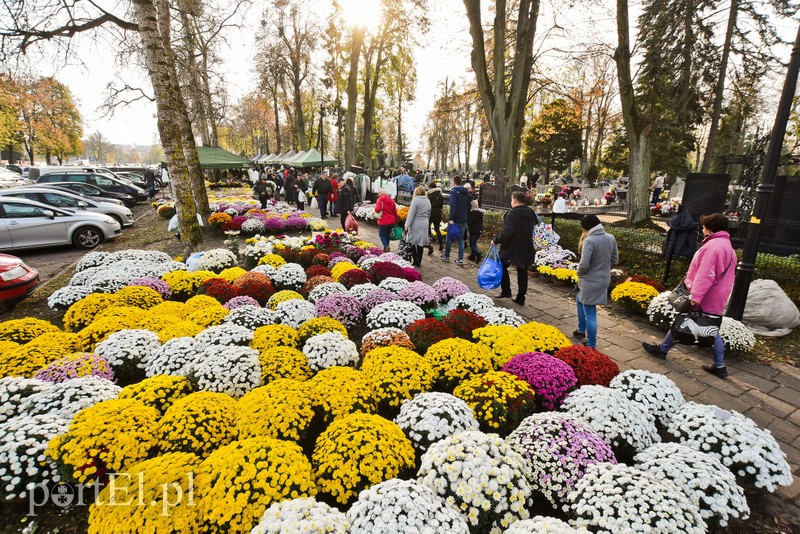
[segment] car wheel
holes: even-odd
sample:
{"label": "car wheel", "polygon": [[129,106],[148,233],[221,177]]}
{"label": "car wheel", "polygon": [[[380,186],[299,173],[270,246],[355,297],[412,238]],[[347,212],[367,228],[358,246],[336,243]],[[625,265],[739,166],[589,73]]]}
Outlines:
{"label": "car wheel", "polygon": [[72,240],[74,245],[80,248],[87,249],[92,249],[102,243],[104,237],[102,231],[95,227],[89,226],[85,226],[80,228],[73,234],[73,238]]}
{"label": "car wheel", "polygon": [[115,214],[111,213],[107,214],[105,214],[115,219],[119,224],[121,229],[123,226],[123,222],[121,217]]}

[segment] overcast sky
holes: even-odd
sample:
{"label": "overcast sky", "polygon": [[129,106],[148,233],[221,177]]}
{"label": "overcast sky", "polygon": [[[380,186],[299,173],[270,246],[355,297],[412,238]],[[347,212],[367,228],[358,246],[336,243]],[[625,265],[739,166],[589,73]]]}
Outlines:
{"label": "overcast sky", "polygon": [[[101,118],[98,106],[103,101],[106,85],[116,77],[121,77],[133,86],[150,87],[143,72],[115,65],[115,57],[108,43],[98,43],[83,37],[76,44],[84,65],[57,65],[47,62],[40,64],[39,75],[54,75],[73,91],[84,119],[85,136],[100,130],[112,143],[148,145],[158,142],[155,115],[155,105],[148,102],[138,102],[126,106],[111,117]],[[439,84],[447,78],[458,80],[473,78],[469,64],[471,44],[463,0],[429,0],[431,25],[429,35],[419,38],[415,51],[418,77],[416,99],[407,106],[404,126],[412,151],[420,148],[419,133],[439,91]],[[570,37],[550,37],[546,43],[548,50],[542,60],[555,73],[562,67],[563,54],[556,50],[591,43],[605,42],[612,48],[616,41],[614,2],[606,1],[571,9],[562,7],[556,16],[550,4],[543,4],[538,29],[540,35],[556,21],[571,32]],[[244,29],[227,32],[226,43],[221,50],[231,102],[235,102],[243,95],[255,89],[256,80],[251,68],[255,51],[255,33],[261,11],[258,3],[243,14]],[[786,39],[793,40],[796,28],[792,22],[780,24]],[[631,2],[631,20],[635,21],[639,2]],[[310,5],[330,6],[329,0],[309,0]],[[771,85],[770,90],[777,96],[782,79]]]}

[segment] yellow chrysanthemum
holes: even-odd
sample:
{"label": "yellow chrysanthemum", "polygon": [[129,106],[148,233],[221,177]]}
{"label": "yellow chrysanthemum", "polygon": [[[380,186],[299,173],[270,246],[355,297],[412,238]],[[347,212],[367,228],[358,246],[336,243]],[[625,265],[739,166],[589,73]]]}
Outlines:
{"label": "yellow chrysanthemum", "polygon": [[136,320],[124,317],[110,317],[97,319],[78,333],[80,345],[80,349],[86,352],[93,352],[97,344],[105,340],[112,334],[119,331],[133,328]]}
{"label": "yellow chrysanthemum", "polygon": [[188,395],[192,392],[192,387],[187,378],[183,376],[157,375],[127,386],[121,390],[118,398],[123,399],[129,398],[139,401],[148,406],[155,408],[160,414],[164,414],[175,401]]}
{"label": "yellow chrysanthemum", "polygon": [[167,409],[158,426],[158,435],[159,449],[163,452],[191,452],[204,458],[219,448],[237,439],[236,420],[237,402],[227,394],[213,392],[197,392],[178,399]]}
{"label": "yellow chrysanthemum", "polygon": [[276,254],[268,254],[259,259],[258,265],[269,265],[273,267],[278,268],[285,264],[286,264],[286,260],[282,257]]}
{"label": "yellow chrysanthemum", "polygon": [[500,371],[490,371],[469,378],[455,388],[453,395],[465,401],[472,408],[483,432],[496,432],[502,436],[506,436],[517,427],[524,418],[534,413],[536,407],[534,391],[526,382],[511,374]]}
{"label": "yellow chrysanthemum", "polygon": [[171,315],[167,315],[147,313],[142,319],[135,324],[135,328],[149,330],[158,333],[162,332],[171,326],[181,321],[178,317]]}
{"label": "yellow chrysanthemum", "polygon": [[342,323],[330,317],[318,317],[307,320],[303,323],[298,330],[301,346],[310,338],[317,335],[328,332],[340,332],[345,337],[349,336],[347,330]]}
{"label": "yellow chrysanthemum", "polygon": [[140,286],[128,286],[116,292],[115,296],[120,300],[123,305],[136,307],[147,310],[162,303],[163,299],[159,293],[152,288]]}
{"label": "yellow chrysanthemum", "polygon": [[254,332],[253,339],[250,344],[250,347],[261,352],[276,347],[288,347],[296,349],[299,345],[299,337],[295,329],[285,325],[267,325],[257,328]]}
{"label": "yellow chrysanthemum", "polygon": [[287,499],[314,496],[317,491],[310,462],[297,444],[269,438],[251,438],[234,442],[217,450],[201,463],[195,482],[197,497],[197,512],[203,523],[199,530],[203,532],[250,532],[253,527],[258,524],[266,508],[273,503]]}
{"label": "yellow chrysanthemum", "polygon": [[[39,369],[67,355],[78,351],[81,345],[77,334],[60,332],[46,333],[27,343],[16,347],[11,350],[0,351],[0,378],[10,376],[31,377]],[[14,343],[9,341],[0,343]]]}
{"label": "yellow chrysanthemum", "polygon": [[8,341],[23,344],[33,340],[44,334],[55,332],[60,332],[60,329],[47,321],[31,317],[7,321],[0,323],[0,341]]}
{"label": "yellow chrysanthemum", "polygon": [[164,343],[169,340],[178,337],[193,337],[203,331],[204,328],[190,321],[180,321],[170,325],[158,332],[161,343]]}
{"label": "yellow chrysanthemum", "polygon": [[156,410],[132,399],[115,399],[98,403],[79,412],[72,421],[67,432],[52,439],[46,454],[63,466],[66,472],[71,474],[70,478],[82,483],[93,483],[97,475],[104,472],[123,472],[126,467],[146,458],[156,442],[156,431],[159,415]]}
{"label": "yellow chrysanthemum", "polygon": [[647,284],[636,282],[623,282],[615,287],[611,293],[611,297],[612,301],[619,303],[634,312],[639,313],[644,313],[652,300],[659,294],[658,290]]}
{"label": "yellow chrysanthemum", "polygon": [[212,297],[207,295],[196,295],[187,300],[185,304],[187,310],[189,310],[190,314],[198,310],[208,308],[215,308],[220,307],[219,301]]}
{"label": "yellow chrysanthemum", "polygon": [[[285,378],[304,380],[310,378],[313,374],[305,354],[296,348],[290,347],[275,346],[260,351],[259,358],[262,375],[262,384],[268,384],[274,380]],[[263,339],[259,339],[259,343],[263,342]]]}
{"label": "yellow chrysanthemum", "polygon": [[341,504],[348,504],[358,496],[359,492],[377,483],[404,475],[413,470],[415,463],[415,453],[411,442],[396,424],[377,415],[358,413],[336,420],[321,434],[316,443],[312,457],[315,475],[320,492],[328,494]]}
{"label": "yellow chrysanthemum", "polygon": [[147,312],[141,308],[130,306],[115,305],[117,306],[111,306],[102,311],[95,316],[94,321],[107,318],[119,318],[128,321],[139,322],[147,316]]}
{"label": "yellow chrysanthemum", "polygon": [[219,273],[218,277],[222,278],[231,284],[238,278],[244,274],[246,274],[248,271],[238,266],[225,269]]}
{"label": "yellow chrysanthemum", "polygon": [[484,346],[492,352],[494,368],[498,370],[513,357],[519,354],[536,351],[537,345],[529,338],[520,333],[514,327],[506,325],[492,325],[473,330],[473,337],[479,345]]}
{"label": "yellow chrysanthemum", "polygon": [[69,332],[77,332],[90,325],[97,314],[109,307],[118,305],[119,301],[116,296],[99,293],[94,293],[71,305],[65,313],[63,321],[65,330]]}
{"label": "yellow chrysanthemum", "polygon": [[295,291],[289,290],[281,290],[272,295],[269,299],[267,303],[268,308],[274,311],[280,303],[290,300],[304,300],[303,296],[299,293]]}
{"label": "yellow chrysanthemum", "polygon": [[493,368],[493,362],[492,353],[484,346],[472,343],[463,339],[453,338],[440,341],[432,345],[425,354],[425,358],[433,369],[435,385],[447,391],[451,391],[460,382],[476,374],[488,371]]}
{"label": "yellow chrysanthemum", "polygon": [[533,343],[534,350],[525,352],[544,352],[552,355],[560,348],[567,347],[572,345],[571,341],[557,328],[551,325],[535,322],[529,322],[517,328],[517,331],[523,335],[529,341]]}
{"label": "yellow chrysanthemum", "polygon": [[226,316],[230,313],[229,310],[221,306],[217,300],[216,303],[216,307],[211,307],[201,308],[188,316],[187,320],[203,328],[207,328],[210,326],[214,326],[222,324]]}
{"label": "yellow chrysanthemum", "polygon": [[420,393],[430,391],[433,385],[433,370],[428,362],[422,357],[413,351],[395,346],[377,348],[366,354],[361,366],[361,372],[372,382],[379,407],[385,410],[398,408],[403,401],[410,399]]}
{"label": "yellow chrysanthemum", "polygon": [[349,367],[334,366],[323,370],[316,374],[309,382],[314,399],[314,404],[323,411],[325,422],[357,412],[372,413],[377,412],[377,403],[372,383],[365,374]]}
{"label": "yellow chrysanthemum", "polygon": [[331,275],[334,280],[339,281],[341,275],[350,270],[359,268],[355,264],[348,262],[340,262],[333,267],[331,271]]}
{"label": "yellow chrysanthemum", "polygon": [[186,307],[185,303],[170,301],[165,301],[148,310],[150,315],[172,315],[179,319],[185,319],[186,317],[192,310]]}
{"label": "yellow chrysanthemum", "polygon": [[[101,491],[89,510],[88,529],[89,534],[125,534],[133,532],[144,534],[156,534],[168,532],[198,532],[197,506],[194,497],[194,477],[202,459],[189,453],[169,453],[131,465],[126,473],[113,481]],[[120,505],[129,501],[130,505]]]}
{"label": "yellow chrysanthemum", "polygon": [[305,435],[314,417],[313,396],[308,383],[295,380],[282,378],[273,381],[269,384],[252,390],[243,396],[238,402],[237,425],[240,439],[255,437],[268,437],[299,442]]}

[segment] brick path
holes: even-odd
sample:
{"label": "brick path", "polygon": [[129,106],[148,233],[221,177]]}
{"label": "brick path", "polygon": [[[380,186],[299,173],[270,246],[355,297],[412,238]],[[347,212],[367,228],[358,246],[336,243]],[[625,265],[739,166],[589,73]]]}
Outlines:
{"label": "brick path", "polygon": [[[717,405],[725,409],[735,410],[751,418],[760,426],[770,430],[786,453],[794,476],[793,486],[781,488],[774,494],[784,502],[771,505],[771,511],[795,523],[800,523],[800,369],[784,364],[769,366],[727,358],[726,363],[731,376],[725,381],[705,373],[700,366],[711,361],[710,353],[699,349],[677,345],[671,350],[666,361],[655,360],[643,351],[640,342],[660,340],[664,334],[643,319],[628,316],[616,308],[598,307],[598,350],[614,359],[622,369],[642,369],[663,374],[676,383],[688,400]],[[548,281],[532,278],[529,283],[525,306],[518,306],[506,299],[496,300],[496,304],[514,309],[528,320],[554,325],[568,335],[578,326],[573,294],[570,289],[555,287]],[[452,250],[450,263],[442,262],[435,246],[434,254],[423,258],[421,270],[425,281],[430,283],[444,276],[450,276],[465,282],[473,292],[494,295],[499,291],[486,292],[477,285],[477,264],[466,262],[462,269],[453,263],[457,256],[457,250]],[[379,244],[377,226],[359,221],[360,234],[373,243]],[[516,292],[516,281],[512,271],[512,291]],[[338,227],[338,223],[329,217],[330,227]],[[392,250],[396,251],[398,242],[392,242]]]}

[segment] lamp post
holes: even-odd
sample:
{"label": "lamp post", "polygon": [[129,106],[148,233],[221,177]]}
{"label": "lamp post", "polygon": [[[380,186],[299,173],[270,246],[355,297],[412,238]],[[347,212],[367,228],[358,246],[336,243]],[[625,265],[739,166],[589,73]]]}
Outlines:
{"label": "lamp post", "polygon": [[320,153],[320,172],[322,175],[322,170],[324,166],[324,133],[323,129],[324,119],[326,108],[324,104],[320,104],[320,119],[318,135],[319,139]]}
{"label": "lamp post", "polygon": [[781,96],[764,163],[761,181],[757,188],[756,200],[750,220],[741,260],[738,265],[736,278],[728,306],[727,316],[738,320],[742,318],[753,273],[769,201],[774,189],[774,179],[778,166],[787,125],[791,110],[800,67],[800,26],[798,31],[791,55]]}

